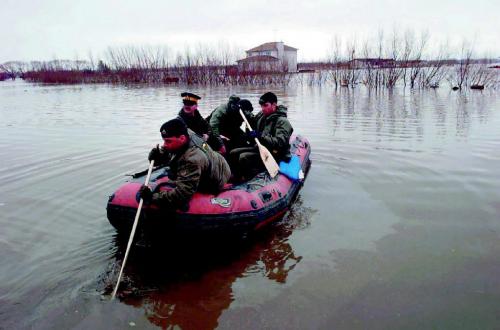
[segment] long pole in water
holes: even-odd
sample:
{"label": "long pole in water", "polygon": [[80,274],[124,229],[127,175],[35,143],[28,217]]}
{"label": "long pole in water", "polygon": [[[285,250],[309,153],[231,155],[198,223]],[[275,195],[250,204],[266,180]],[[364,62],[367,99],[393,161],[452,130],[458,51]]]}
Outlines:
{"label": "long pole in water", "polygon": [[[139,205],[136,214],[127,246],[126,252],[124,257],[119,275],[116,285],[112,294],[111,301],[115,298],[121,279],[125,265],[127,260],[131,245],[133,240],[140,215],[141,210],[143,205],[143,199],[141,198],[139,202]],[[153,159],[150,163],[147,175],[145,182],[145,185],[148,185],[154,164],[154,160]]]}

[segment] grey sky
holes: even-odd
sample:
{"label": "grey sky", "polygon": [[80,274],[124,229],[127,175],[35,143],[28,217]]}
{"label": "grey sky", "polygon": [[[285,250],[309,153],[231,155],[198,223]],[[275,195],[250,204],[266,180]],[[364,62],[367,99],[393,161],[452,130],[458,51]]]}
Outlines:
{"label": "grey sky", "polygon": [[464,38],[474,43],[476,55],[500,56],[500,18],[500,0],[425,0],[421,1],[393,0],[371,1],[367,0],[333,1],[312,0],[308,1],[272,1],[256,0],[241,2],[232,0],[212,1],[186,0],[182,1],[156,0],[131,1],[123,0],[30,0],[2,0],[0,15],[0,63],[11,60],[38,60],[87,58],[90,50],[94,57],[100,57],[108,46],[131,45],[167,45],[174,53],[188,45],[225,43],[245,50],[265,42],[280,40],[291,46],[299,48],[299,60],[313,60],[326,58],[332,39],[336,35],[346,40],[362,40],[375,39],[378,31],[382,28],[387,36],[395,29],[401,32],[408,28],[417,33],[428,29],[431,47],[447,39],[456,50]]}

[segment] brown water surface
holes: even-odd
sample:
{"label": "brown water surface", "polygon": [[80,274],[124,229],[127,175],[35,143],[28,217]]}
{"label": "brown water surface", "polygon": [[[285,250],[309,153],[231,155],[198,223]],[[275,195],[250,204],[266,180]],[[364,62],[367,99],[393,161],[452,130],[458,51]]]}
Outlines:
{"label": "brown water surface", "polygon": [[[288,109],[295,132],[308,137],[312,146],[312,168],[297,201],[282,222],[254,237],[243,240],[189,245],[174,240],[155,250],[133,247],[118,300],[108,301],[123,257],[123,245],[106,218],[105,204],[109,195],[126,180],[125,174],[146,169],[148,149],[159,141],[158,127],[180,110],[180,94],[187,87],[141,86],[49,86],[0,81],[0,329],[137,328],[228,329],[351,329],[500,328],[500,103],[497,91],[457,93],[443,89],[428,91],[368,91],[362,87],[336,91],[329,87],[303,86],[273,89]],[[257,109],[258,96],[268,89],[261,87],[188,88],[202,97],[200,109],[204,116],[234,93],[251,100]]]}

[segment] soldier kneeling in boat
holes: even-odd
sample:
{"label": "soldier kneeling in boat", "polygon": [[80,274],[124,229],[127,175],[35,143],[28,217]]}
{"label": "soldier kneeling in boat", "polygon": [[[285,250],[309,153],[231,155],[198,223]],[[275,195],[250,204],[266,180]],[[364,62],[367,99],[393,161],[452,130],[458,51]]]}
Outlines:
{"label": "soldier kneeling in boat", "polygon": [[[247,118],[252,115],[253,107],[250,101],[245,99],[240,99],[236,94],[229,97],[228,102],[217,107],[206,119],[212,128],[213,138],[220,138],[224,143],[226,154],[226,158],[230,151],[234,149],[249,146],[245,132],[240,129],[243,122],[243,120],[240,114],[240,108]],[[211,139],[207,140],[210,144]]]}
{"label": "soldier kneeling in boat", "polygon": [[174,187],[172,190],[153,193],[148,186],[142,186],[139,193],[140,197],[147,203],[152,202],[171,209],[184,209],[196,191],[217,194],[227,182],[231,174],[229,166],[223,156],[212,150],[205,141],[193,132],[187,129],[186,125],[181,119],[177,118],[164,123],[160,129],[164,143],[162,147],[153,148],[150,153],[148,159],[155,161],[155,165],[170,165],[168,175]]}

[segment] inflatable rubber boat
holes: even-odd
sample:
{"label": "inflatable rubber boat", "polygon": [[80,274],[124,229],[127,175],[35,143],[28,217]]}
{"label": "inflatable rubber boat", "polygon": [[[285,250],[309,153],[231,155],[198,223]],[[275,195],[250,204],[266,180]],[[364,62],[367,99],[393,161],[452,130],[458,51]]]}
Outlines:
{"label": "inflatable rubber boat", "polygon": [[[275,178],[271,178],[265,171],[248,181],[237,185],[227,184],[221,192],[216,195],[199,193],[195,193],[185,209],[172,212],[168,212],[153,204],[143,206],[139,223],[144,222],[153,227],[166,226],[170,230],[182,232],[205,232],[209,231],[226,232],[249,232],[257,230],[281,218],[286,212],[296,197],[303,183],[311,164],[310,157],[311,148],[307,139],[298,135],[293,135],[290,140],[291,152],[297,163],[296,167],[304,173],[304,178],[297,179],[292,176],[279,173]],[[138,206],[138,190],[145,181],[146,173],[142,172],[132,176],[132,179],[121,186],[109,198],[107,205],[107,216],[111,224],[119,231],[125,230],[130,232]],[[172,189],[168,176],[168,167],[164,167],[153,170],[149,185],[154,192]]]}

